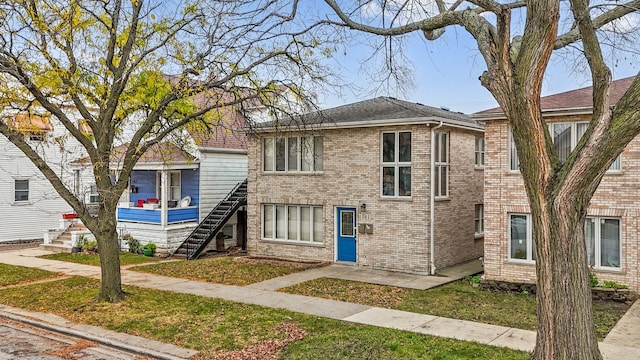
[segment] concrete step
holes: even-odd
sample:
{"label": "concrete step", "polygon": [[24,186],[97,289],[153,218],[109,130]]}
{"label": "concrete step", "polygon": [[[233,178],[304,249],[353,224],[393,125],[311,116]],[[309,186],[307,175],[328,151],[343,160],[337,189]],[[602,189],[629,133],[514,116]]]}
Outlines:
{"label": "concrete step", "polygon": [[39,247],[40,249],[59,253],[71,253],[71,247],[69,246],[64,246],[66,245],[51,243],[53,244],[41,244]]}

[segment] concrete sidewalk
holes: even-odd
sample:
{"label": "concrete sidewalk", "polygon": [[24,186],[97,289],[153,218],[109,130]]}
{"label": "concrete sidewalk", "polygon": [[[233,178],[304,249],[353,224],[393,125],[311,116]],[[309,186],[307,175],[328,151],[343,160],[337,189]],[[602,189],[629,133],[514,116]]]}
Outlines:
{"label": "concrete sidewalk", "polygon": [[[526,351],[532,351],[535,344],[535,332],[506,327],[394,310],[325,299],[276,292],[275,289],[319,277],[333,277],[395,285],[405,284],[409,287],[431,287],[455,280],[477,272],[474,264],[465,264],[468,268],[451,269],[448,276],[422,276],[367,269],[360,269],[343,265],[333,265],[323,268],[314,269],[244,287],[232,286],[200,282],[136,272],[122,269],[122,280],[124,284],[223,299],[233,301],[285,309],[312,315],[356,323],[412,331],[418,333],[471,341],[480,343]],[[612,340],[608,342],[609,336],[600,346],[604,359],[640,359],[640,324],[637,320],[640,315],[640,306],[633,306],[619,324],[624,324],[624,330],[611,332]],[[33,267],[73,275],[78,275],[99,278],[101,270],[97,267],[42,259],[35,257],[44,253],[40,250],[22,250],[11,252],[0,252],[0,263]]]}

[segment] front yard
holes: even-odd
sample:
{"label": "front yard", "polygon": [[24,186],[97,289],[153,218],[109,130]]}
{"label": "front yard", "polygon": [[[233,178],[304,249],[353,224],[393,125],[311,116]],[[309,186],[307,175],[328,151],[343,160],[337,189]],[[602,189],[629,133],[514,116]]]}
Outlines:
{"label": "front yard", "polygon": [[[177,293],[126,286],[124,290],[130,294],[124,301],[116,304],[92,301],[99,289],[99,282],[93,279],[74,277],[41,283],[27,284],[41,276],[22,276],[23,286],[0,289],[0,303],[35,311],[53,313],[75,322],[95,325],[116,331],[137,335],[197,350],[201,353],[197,359],[242,358],[232,352],[291,359],[521,359],[527,359],[527,353],[468,342],[422,335],[404,331],[352,324],[289,311]],[[13,266],[11,273],[29,272],[29,269]]]}
{"label": "front yard", "polygon": [[[328,278],[320,278],[281,289],[282,292],[325,298],[432,315],[492,324],[528,330],[536,330],[536,303],[535,296],[527,294],[497,293],[473,287],[468,281],[462,280],[427,290],[418,290]],[[599,338],[603,339],[630,306],[623,303],[595,301],[593,307],[595,322]]]}
{"label": "front yard", "polygon": [[176,261],[133,267],[128,270],[145,272],[165,276],[182,278],[190,280],[240,286],[244,286],[255,283],[321,266],[326,266],[326,263],[308,263],[255,258],[244,256],[223,256],[187,261]]}

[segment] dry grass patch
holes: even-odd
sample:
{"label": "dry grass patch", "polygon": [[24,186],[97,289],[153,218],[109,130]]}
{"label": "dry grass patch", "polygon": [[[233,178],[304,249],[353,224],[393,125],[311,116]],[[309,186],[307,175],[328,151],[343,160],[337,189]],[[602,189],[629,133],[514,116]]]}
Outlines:
{"label": "dry grass patch", "polygon": [[309,263],[238,256],[224,256],[197,260],[168,262],[149,265],[132,267],[130,270],[145,272],[166,276],[182,278],[191,280],[230,285],[243,286],[298,272],[308,269],[328,265],[324,263]]}

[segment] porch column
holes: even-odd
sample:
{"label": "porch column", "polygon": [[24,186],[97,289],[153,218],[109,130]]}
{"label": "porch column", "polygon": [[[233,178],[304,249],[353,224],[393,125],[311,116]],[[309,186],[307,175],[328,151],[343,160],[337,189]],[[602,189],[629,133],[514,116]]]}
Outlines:
{"label": "porch column", "polygon": [[161,205],[161,226],[163,230],[167,226],[168,210],[168,193],[169,195],[168,186],[168,175],[166,170],[161,170],[161,200],[160,198]]}

